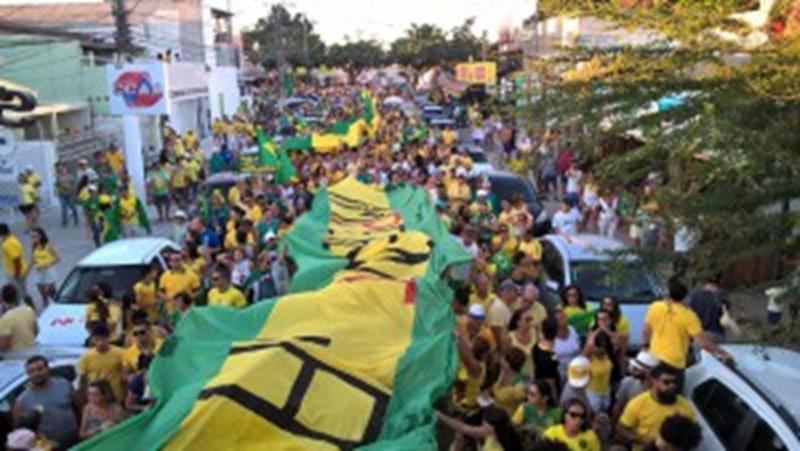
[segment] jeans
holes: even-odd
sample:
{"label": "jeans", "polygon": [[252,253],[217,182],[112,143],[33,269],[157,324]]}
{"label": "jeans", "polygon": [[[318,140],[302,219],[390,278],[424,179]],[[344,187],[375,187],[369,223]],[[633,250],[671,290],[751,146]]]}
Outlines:
{"label": "jeans", "polygon": [[59,196],[61,208],[62,227],[66,227],[68,222],[68,216],[71,211],[73,219],[75,225],[79,224],[78,223],[78,214],[77,207],[75,201],[74,196],[70,195],[61,195]]}

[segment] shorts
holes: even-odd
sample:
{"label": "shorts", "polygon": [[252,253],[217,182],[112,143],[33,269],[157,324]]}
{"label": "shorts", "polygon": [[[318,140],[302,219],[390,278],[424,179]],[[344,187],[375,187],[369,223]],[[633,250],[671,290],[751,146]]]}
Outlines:
{"label": "shorts", "polygon": [[606,412],[610,406],[610,394],[608,393],[604,394],[596,393],[590,390],[586,390],[586,395],[592,410],[597,413],[602,412]]}
{"label": "shorts", "polygon": [[53,268],[47,268],[43,269],[33,268],[32,271],[32,279],[35,285],[42,285],[55,284],[56,282],[55,274]]}
{"label": "shorts", "polygon": [[165,195],[155,195],[153,196],[154,202],[157,207],[168,207],[170,204],[170,199],[168,194],[163,194]]}

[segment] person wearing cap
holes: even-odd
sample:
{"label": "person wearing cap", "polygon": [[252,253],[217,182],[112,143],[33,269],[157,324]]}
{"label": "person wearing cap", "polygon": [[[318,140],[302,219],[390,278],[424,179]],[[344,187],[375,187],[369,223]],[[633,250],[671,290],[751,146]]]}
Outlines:
{"label": "person wearing cap", "polygon": [[171,234],[170,238],[176,243],[183,245],[186,239],[188,232],[188,218],[186,212],[178,208],[172,215],[172,225],[170,234]]}
{"label": "person wearing cap", "polygon": [[616,438],[622,442],[631,445],[634,451],[643,450],[654,445],[657,439],[661,427],[666,419],[676,414],[695,420],[694,410],[690,402],[680,394],[679,381],[681,374],[681,370],[661,361],[650,373],[653,383],[651,389],[635,397],[628,402],[621,415],[616,430]]}
{"label": "person wearing cap", "polygon": [[481,338],[487,342],[492,351],[497,348],[495,339],[491,329],[485,324],[486,314],[485,308],[480,304],[471,304],[467,310],[467,314],[457,318],[457,331],[465,337],[473,345],[476,339]]}
{"label": "person wearing cap", "polygon": [[567,372],[566,376],[567,382],[564,386],[561,395],[559,403],[564,409],[569,401],[573,399],[578,399],[586,405],[589,412],[593,414],[586,389],[591,379],[591,363],[589,359],[583,355],[579,355],[571,360],[567,367]]}
{"label": "person wearing cap", "polygon": [[615,399],[615,404],[612,410],[612,418],[616,421],[628,402],[635,397],[651,388],[652,382],[649,376],[650,371],[659,364],[658,359],[646,350],[641,350],[634,359],[629,361],[628,372],[630,373],[622,379],[617,389]]}
{"label": "person wearing cap", "polygon": [[506,279],[500,285],[497,291],[497,295],[491,305],[487,315],[487,321],[493,333],[496,343],[503,349],[507,349],[510,342],[507,335],[513,312],[513,310],[516,305],[518,294],[518,288],[511,279]]}
{"label": "person wearing cap", "polygon": [[89,164],[88,160],[85,158],[81,158],[78,162],[78,170],[76,174],[79,181],[84,177],[86,177],[89,183],[96,183],[98,179],[98,175],[96,171]]}

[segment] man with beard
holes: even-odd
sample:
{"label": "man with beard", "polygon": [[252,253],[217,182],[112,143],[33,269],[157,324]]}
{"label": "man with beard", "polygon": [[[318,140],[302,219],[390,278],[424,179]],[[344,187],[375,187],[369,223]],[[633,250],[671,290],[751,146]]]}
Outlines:
{"label": "man with beard", "polygon": [[54,449],[67,449],[78,441],[78,425],[77,420],[80,409],[75,393],[70,383],[65,379],[58,377],[52,377],[46,357],[37,355],[29,358],[26,362],[25,368],[29,379],[29,383],[26,389],[17,399],[13,409],[13,415],[15,422],[27,417],[37,411],[41,412],[41,431],[47,439],[54,444]]}
{"label": "man with beard", "polygon": [[658,437],[663,422],[669,417],[679,414],[694,420],[695,414],[689,402],[679,394],[678,381],[680,374],[680,370],[662,362],[651,371],[652,385],[651,390],[634,397],[626,406],[620,418],[616,433],[619,440],[632,445],[634,451],[641,450],[653,445]]}

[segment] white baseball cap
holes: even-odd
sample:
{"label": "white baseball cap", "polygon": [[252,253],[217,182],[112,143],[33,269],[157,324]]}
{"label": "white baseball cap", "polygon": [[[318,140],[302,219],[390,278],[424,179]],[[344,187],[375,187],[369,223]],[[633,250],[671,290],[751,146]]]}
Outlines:
{"label": "white baseball cap", "polygon": [[480,304],[473,304],[469,306],[468,313],[469,316],[476,319],[484,319],[486,315],[485,308]]}
{"label": "white baseball cap", "polygon": [[591,374],[591,364],[588,358],[582,355],[576,357],[570,361],[567,371],[567,378],[570,385],[575,388],[583,388],[587,386],[589,382]]}

